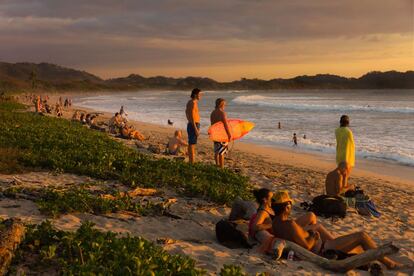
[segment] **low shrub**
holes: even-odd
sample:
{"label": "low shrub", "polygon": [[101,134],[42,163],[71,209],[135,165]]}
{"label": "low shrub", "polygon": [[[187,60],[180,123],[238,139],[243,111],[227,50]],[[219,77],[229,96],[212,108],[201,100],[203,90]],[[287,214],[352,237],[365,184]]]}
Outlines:
{"label": "low shrub", "polygon": [[45,271],[48,267],[57,268],[59,274],[66,275],[204,275],[203,271],[195,267],[195,261],[186,256],[169,254],[160,247],[140,237],[133,237],[129,235],[121,237],[112,232],[101,232],[94,228],[92,223],[84,222],[76,232],[71,232],[56,230],[49,221],[28,228],[24,242],[20,247],[13,261],[15,266],[22,262],[32,262],[27,265],[34,271]]}
{"label": "low shrub", "polygon": [[142,154],[112,139],[106,134],[88,129],[78,123],[66,120],[24,112],[15,112],[0,108],[0,148],[12,148],[18,150],[17,160],[19,164],[29,167],[37,167],[85,175],[101,179],[118,179],[125,184],[134,187],[138,186],[145,187],[171,187],[180,193],[190,196],[199,196],[220,203],[228,203],[238,196],[245,198],[250,196],[248,178],[225,169],[219,169],[214,166],[202,164],[190,165],[183,162],[164,159],[157,160]]}

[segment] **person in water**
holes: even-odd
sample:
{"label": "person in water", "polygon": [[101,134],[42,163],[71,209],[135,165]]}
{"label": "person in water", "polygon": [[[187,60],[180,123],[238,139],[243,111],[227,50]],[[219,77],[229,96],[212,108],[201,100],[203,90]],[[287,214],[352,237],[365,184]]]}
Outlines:
{"label": "person in water", "polygon": [[[212,112],[210,116],[211,126],[218,122],[222,122],[228,138],[228,141],[231,141],[232,136],[230,130],[227,120],[227,115],[225,111],[226,101],[222,98],[217,98],[215,104],[215,108]],[[217,166],[221,168],[224,168],[224,157],[228,149],[228,142],[222,142],[214,141],[214,155],[216,167]]]}
{"label": "person in water", "polygon": [[[314,227],[307,228],[300,225],[297,221],[289,219],[293,202],[286,191],[282,191],[275,193],[275,200],[272,205],[272,209],[275,216],[272,227],[273,234],[278,238],[293,242],[316,254],[323,255],[324,252],[328,250],[336,250],[348,253],[356,248],[360,246],[364,250],[374,249],[378,247],[376,244],[368,234],[364,232],[358,232],[338,237],[335,237],[321,225]],[[387,257],[378,259],[390,269],[394,269],[402,266],[401,264],[394,261]]]}
{"label": "person in water", "polygon": [[346,191],[355,189],[356,188],[352,185],[348,185],[348,179],[347,175],[348,171],[347,169],[348,167],[346,162],[340,162],[336,169],[328,173],[326,177],[325,185],[326,189],[326,195],[337,196],[345,193]]}
{"label": "person in water", "polygon": [[184,146],[188,146],[188,145],[184,139],[182,138],[182,134],[181,130],[176,130],[174,134],[174,137],[170,138],[168,142],[168,150],[169,154],[173,155],[177,155],[181,153],[184,154],[185,154],[185,150],[183,148]]}
{"label": "person in water", "polygon": [[191,93],[191,99],[187,102],[186,109],[186,117],[188,121],[187,125],[188,141],[188,145],[189,163],[192,164],[195,162],[196,148],[198,137],[200,133],[200,119],[198,103],[201,98],[201,90],[197,88],[194,88]]}
{"label": "person in water", "polygon": [[292,141],[293,139],[294,146],[297,146],[298,145],[296,133],[294,133],[293,136]]}
{"label": "person in water", "polygon": [[352,169],[355,165],[355,147],[353,135],[352,131],[349,127],[350,121],[349,117],[346,115],[342,115],[340,119],[340,127],[335,130],[336,142],[337,143],[336,150],[336,162],[338,166],[342,162],[346,162],[347,166],[347,179],[350,174]]}

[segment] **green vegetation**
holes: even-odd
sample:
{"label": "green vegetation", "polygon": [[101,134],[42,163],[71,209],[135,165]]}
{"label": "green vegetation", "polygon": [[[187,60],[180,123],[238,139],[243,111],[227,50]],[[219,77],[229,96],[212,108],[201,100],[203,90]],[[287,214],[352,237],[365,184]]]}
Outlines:
{"label": "green vegetation", "polygon": [[29,227],[24,242],[20,247],[14,260],[14,265],[24,262],[33,262],[27,266],[33,271],[41,271],[50,268],[58,268],[59,274],[68,275],[200,275],[205,274],[202,270],[195,268],[195,261],[185,256],[169,254],[161,248],[142,238],[129,236],[119,237],[114,232],[101,232],[93,228],[93,224],[88,222],[82,224],[76,232],[67,232],[54,229],[49,221],[39,225]]}
{"label": "green vegetation", "polygon": [[134,202],[130,197],[115,195],[115,199],[109,199],[103,198],[99,195],[95,194],[88,190],[81,187],[77,187],[64,191],[60,192],[52,189],[48,189],[42,192],[40,199],[36,203],[38,204],[40,212],[55,217],[59,215],[74,212],[85,212],[97,214],[104,214],[119,211],[130,211],[142,215],[147,215],[150,213],[155,212],[161,214],[161,208],[157,205],[142,205],[138,202]]}
{"label": "green vegetation", "polygon": [[227,170],[222,170],[210,165],[200,164],[192,166],[180,161],[172,161],[165,159],[157,160],[142,154],[110,138],[106,134],[88,129],[79,124],[65,120],[24,112],[12,112],[10,107],[13,103],[5,102],[0,102],[0,149],[16,149],[18,164],[28,167],[37,167],[80,174],[102,179],[118,179],[123,183],[132,187],[172,187],[178,192],[190,196],[197,196],[212,200],[219,203],[228,203],[238,196],[245,198],[250,196],[249,187],[247,178]]}

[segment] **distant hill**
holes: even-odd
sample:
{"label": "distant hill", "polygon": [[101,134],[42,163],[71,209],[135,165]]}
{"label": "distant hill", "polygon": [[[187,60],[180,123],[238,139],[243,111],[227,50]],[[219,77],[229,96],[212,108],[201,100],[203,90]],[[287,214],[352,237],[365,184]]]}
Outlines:
{"label": "distant hill", "polygon": [[327,74],[320,74],[313,76],[299,76],[287,79],[278,78],[267,80],[243,78],[239,80],[230,82],[218,82],[210,78],[196,77],[175,78],[160,76],[146,78],[137,74],[132,74],[126,77],[104,80],[90,73],[47,63],[10,63],[0,62],[0,90],[28,90],[32,89],[55,90],[126,90],[149,89],[169,89],[173,90],[184,89],[188,90],[197,87],[206,90],[228,90],[235,89],[239,90],[250,89],[262,90],[275,89],[394,89],[414,89],[414,71],[400,72],[395,71],[381,72],[370,72],[358,78],[349,78]]}

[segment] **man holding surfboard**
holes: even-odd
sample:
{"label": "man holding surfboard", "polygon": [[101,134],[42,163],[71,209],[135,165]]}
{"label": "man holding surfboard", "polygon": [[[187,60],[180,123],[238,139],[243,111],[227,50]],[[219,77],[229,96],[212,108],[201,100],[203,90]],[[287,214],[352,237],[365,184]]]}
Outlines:
{"label": "man holding surfboard", "polygon": [[[222,98],[217,98],[215,104],[215,108],[212,112],[210,118],[211,122],[211,126],[219,122],[222,122],[225,130],[228,137],[228,141],[231,141],[232,139],[230,128],[227,121],[227,115],[225,111],[224,111],[226,103],[226,101]],[[227,151],[228,146],[228,142],[224,142],[214,141],[214,145],[215,161],[216,165],[220,167],[220,168],[224,168],[224,156]]]}
{"label": "man holding surfboard", "polygon": [[188,122],[187,126],[188,140],[188,144],[189,164],[193,164],[195,160],[195,146],[197,143],[197,139],[200,133],[200,118],[198,106],[198,102],[201,97],[201,90],[197,88],[193,88],[191,95],[191,100],[188,101],[186,107],[186,115]]}

